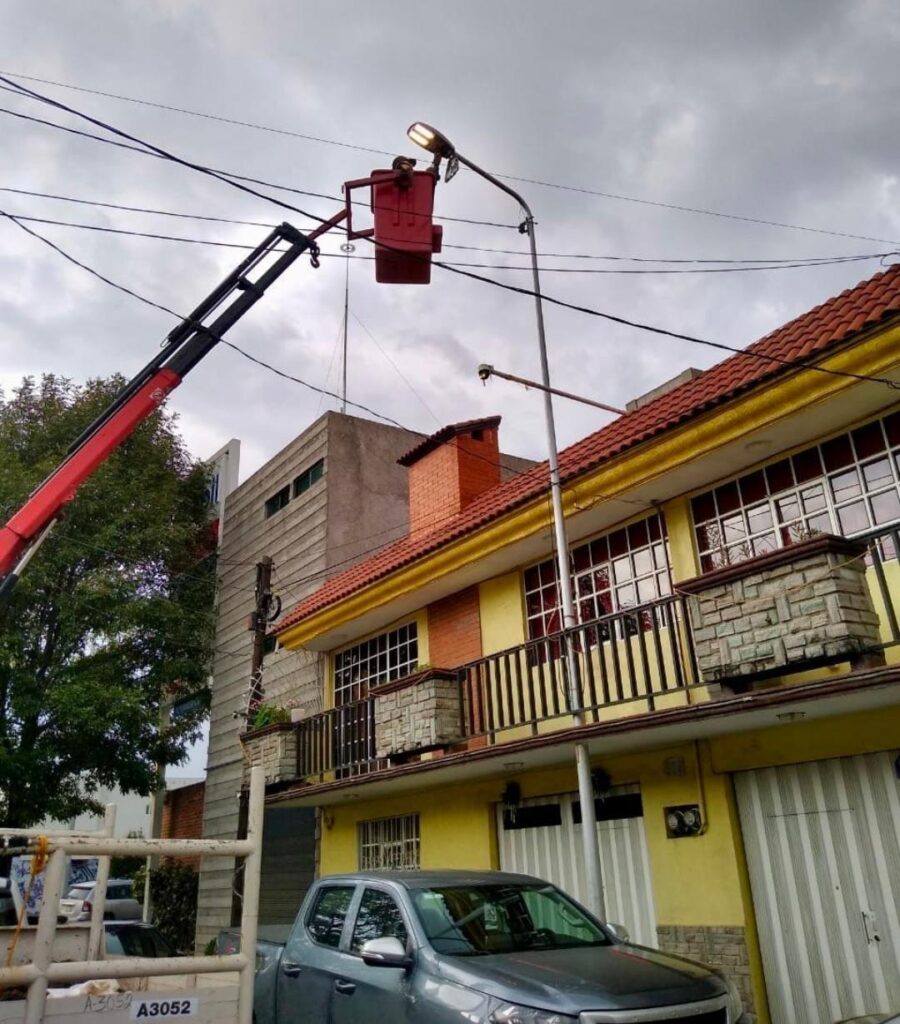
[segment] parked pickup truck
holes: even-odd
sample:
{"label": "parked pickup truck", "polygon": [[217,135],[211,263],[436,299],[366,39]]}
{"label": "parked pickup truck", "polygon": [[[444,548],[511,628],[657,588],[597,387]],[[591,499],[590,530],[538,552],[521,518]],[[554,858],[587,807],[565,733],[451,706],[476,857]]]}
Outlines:
{"label": "parked pickup truck", "polygon": [[309,891],[285,943],[259,941],[254,1013],[257,1024],[580,1024],[654,1024],[684,1020],[694,1024],[746,1024],[736,989],[715,971],[686,959],[628,943],[554,886],[533,877],[495,872],[438,871],[358,874],[321,878]]}

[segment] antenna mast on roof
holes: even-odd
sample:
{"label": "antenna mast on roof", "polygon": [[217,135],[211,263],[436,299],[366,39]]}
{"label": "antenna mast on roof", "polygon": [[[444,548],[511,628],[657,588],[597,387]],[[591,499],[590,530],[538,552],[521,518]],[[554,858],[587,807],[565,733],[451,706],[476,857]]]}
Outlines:
{"label": "antenna mast on roof", "polygon": [[342,370],[342,392],[341,413],[346,414],[347,390],[347,368],[348,334],[349,290],[349,276],[350,256],[355,250],[355,246],[348,242],[341,245],[341,249],[345,254],[345,288],[343,322],[343,347]]}

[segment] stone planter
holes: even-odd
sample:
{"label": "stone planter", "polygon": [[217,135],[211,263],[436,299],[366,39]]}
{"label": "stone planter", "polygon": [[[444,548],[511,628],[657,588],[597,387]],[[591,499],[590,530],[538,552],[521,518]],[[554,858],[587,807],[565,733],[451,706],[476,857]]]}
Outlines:
{"label": "stone planter", "polygon": [[296,727],[295,723],[277,723],[264,728],[242,734],[240,738],[244,750],[243,785],[249,785],[250,768],[258,766],[264,767],[266,785],[295,779],[297,775],[297,748]]}
{"label": "stone planter", "polygon": [[779,674],[779,670],[796,670],[856,656],[880,646],[879,623],[865,579],[864,544],[826,534],[701,576],[679,585],[678,590],[689,595],[688,604],[697,664],[703,682],[754,676]]}
{"label": "stone planter", "polygon": [[372,689],[369,694],[375,698],[376,757],[390,759],[402,755],[446,746],[459,741],[462,735],[459,683],[455,672],[438,669],[430,669]]}

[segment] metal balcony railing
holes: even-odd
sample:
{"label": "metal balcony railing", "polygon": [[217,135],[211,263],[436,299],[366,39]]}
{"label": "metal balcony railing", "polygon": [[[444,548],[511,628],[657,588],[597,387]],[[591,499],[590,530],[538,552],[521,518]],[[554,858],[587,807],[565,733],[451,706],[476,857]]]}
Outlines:
{"label": "metal balcony railing", "polygon": [[[582,713],[587,722],[597,722],[628,713],[628,705],[649,712],[687,700],[687,690],[705,685],[698,673],[685,597],[676,595],[600,618],[473,661],[458,670],[462,739],[482,737],[489,743],[529,734],[534,735],[563,725],[571,713],[566,647],[571,644],[578,670]],[[388,760],[376,758],[375,698],[369,697],[330,710],[298,723],[298,776],[314,783],[361,775],[388,767]],[[900,524],[871,531],[855,539],[868,542],[866,582],[880,622],[881,642],[874,654],[900,644]],[[800,664],[783,668],[785,674],[805,668]]]}

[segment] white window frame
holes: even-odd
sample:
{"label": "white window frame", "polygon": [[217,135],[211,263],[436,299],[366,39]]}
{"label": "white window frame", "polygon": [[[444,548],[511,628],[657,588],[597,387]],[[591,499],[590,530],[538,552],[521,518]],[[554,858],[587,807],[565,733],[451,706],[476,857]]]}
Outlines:
{"label": "white window frame", "polygon": [[420,822],[418,813],[362,821],[358,822],[358,862],[360,871],[385,870],[418,870],[420,866]]}
{"label": "white window frame", "polygon": [[[785,547],[821,532],[850,537],[899,522],[900,516],[878,523],[873,501],[883,495],[895,493],[900,497],[900,443],[891,445],[885,419],[875,420],[790,456],[777,459],[763,468],[762,472],[781,462],[791,463],[794,482],[790,487],[770,492],[760,499],[745,503],[739,487],[740,502],[735,510],[721,513],[715,491],[754,474],[743,474],[692,498],[692,522],[702,572],[707,572]],[[858,431],[871,428],[876,424],[880,427],[884,444],[883,450],[873,455],[861,455],[852,434]],[[827,470],[823,445],[844,440],[850,444],[852,457],[848,464],[838,469]],[[797,484],[793,460],[817,449],[823,473]],[[855,504],[864,510],[867,522],[860,530],[843,530],[842,514]],[[844,498],[836,491],[835,482],[854,472],[859,486],[858,492]],[[876,485],[867,484],[865,470],[884,460],[888,465],[888,474]],[[704,499],[713,501],[715,517],[697,522],[695,503]],[[761,529],[754,529],[750,519],[754,513],[767,521]],[[793,514],[786,514],[786,509],[792,505],[796,508]]]}

